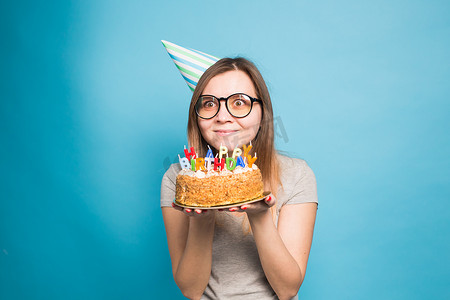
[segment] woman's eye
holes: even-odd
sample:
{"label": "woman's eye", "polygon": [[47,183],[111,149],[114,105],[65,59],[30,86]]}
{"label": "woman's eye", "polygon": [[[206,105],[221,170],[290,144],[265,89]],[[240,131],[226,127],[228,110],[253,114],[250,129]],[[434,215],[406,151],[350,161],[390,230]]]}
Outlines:
{"label": "woman's eye", "polygon": [[244,105],[244,102],[241,100],[236,100],[234,103],[235,106],[240,106]]}
{"label": "woman's eye", "polygon": [[215,106],[215,103],[212,101],[208,101],[204,103],[203,106],[203,107],[207,108],[211,108]]}
{"label": "woman's eye", "polygon": [[242,99],[237,99],[232,102],[232,106],[238,108],[242,108],[248,106],[249,104],[248,102]]}

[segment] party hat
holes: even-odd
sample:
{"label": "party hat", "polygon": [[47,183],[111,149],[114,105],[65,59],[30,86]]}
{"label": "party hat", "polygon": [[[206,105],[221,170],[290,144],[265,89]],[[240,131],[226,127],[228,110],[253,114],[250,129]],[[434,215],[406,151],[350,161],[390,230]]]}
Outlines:
{"label": "party hat", "polygon": [[189,49],[164,40],[162,42],[167,51],[170,56],[191,90],[194,91],[199,79],[204,72],[211,66],[221,58],[219,58],[193,49]]}

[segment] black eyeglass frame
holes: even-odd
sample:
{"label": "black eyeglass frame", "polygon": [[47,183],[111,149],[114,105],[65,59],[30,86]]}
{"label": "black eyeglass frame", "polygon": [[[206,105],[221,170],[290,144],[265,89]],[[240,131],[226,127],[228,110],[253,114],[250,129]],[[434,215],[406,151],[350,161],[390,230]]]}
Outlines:
{"label": "black eyeglass frame", "polygon": [[[235,93],[227,97],[223,97],[219,98],[213,95],[201,95],[197,100],[195,106],[195,111],[198,117],[208,120],[213,118],[217,115],[220,110],[221,105],[221,101],[225,101],[225,106],[230,115],[236,118],[243,118],[247,116],[251,113],[253,107],[253,103],[256,102],[262,104],[262,100],[255,98],[252,97],[244,93]],[[251,103],[250,109],[248,113],[246,115],[242,116],[236,116],[232,114],[228,107],[228,99],[236,95],[244,95],[248,97],[250,99]],[[202,97],[208,97],[206,96],[212,97],[218,101],[218,108],[215,114],[211,117],[207,118],[200,116],[200,115],[198,111],[197,105]]]}

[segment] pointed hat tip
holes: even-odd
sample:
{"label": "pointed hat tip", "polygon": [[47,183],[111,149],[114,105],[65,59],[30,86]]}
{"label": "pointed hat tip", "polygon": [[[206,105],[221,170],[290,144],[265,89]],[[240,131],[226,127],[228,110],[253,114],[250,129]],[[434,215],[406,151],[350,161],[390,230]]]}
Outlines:
{"label": "pointed hat tip", "polygon": [[165,40],[161,40],[162,44],[166,49],[175,64],[179,70],[182,76],[191,90],[194,91],[197,84],[198,80],[208,67],[214,64],[219,58],[213,56],[196,50],[183,47],[167,41]]}

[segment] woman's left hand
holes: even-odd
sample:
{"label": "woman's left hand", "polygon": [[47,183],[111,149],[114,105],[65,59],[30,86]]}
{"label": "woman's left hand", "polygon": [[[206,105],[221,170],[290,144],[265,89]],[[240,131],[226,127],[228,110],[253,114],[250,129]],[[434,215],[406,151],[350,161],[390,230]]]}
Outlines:
{"label": "woman's left hand", "polygon": [[268,195],[265,199],[255,202],[234,207],[228,208],[227,211],[232,212],[245,212],[248,214],[256,214],[260,213],[265,212],[276,203],[275,199],[272,195]]}

